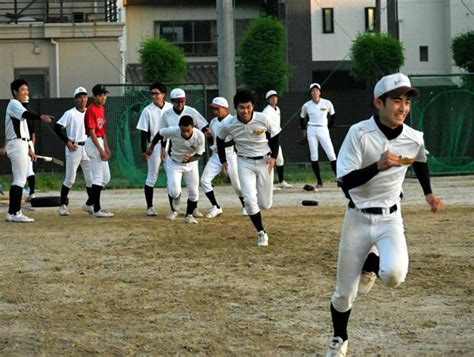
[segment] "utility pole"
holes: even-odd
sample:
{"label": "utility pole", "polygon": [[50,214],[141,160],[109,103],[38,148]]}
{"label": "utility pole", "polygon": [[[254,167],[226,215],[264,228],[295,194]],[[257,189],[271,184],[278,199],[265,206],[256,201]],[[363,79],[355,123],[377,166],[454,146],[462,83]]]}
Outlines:
{"label": "utility pole", "polygon": [[376,0],[375,3],[375,15],[374,32],[377,33],[381,33],[381,0]]}
{"label": "utility pole", "polygon": [[399,38],[399,33],[398,12],[398,0],[393,0],[388,2],[387,7],[387,18],[388,34],[394,38],[398,40]]}
{"label": "utility pole", "polygon": [[233,6],[233,0],[216,0],[217,32],[218,48],[218,89],[219,95],[225,98],[231,103],[236,91],[235,64],[235,48],[234,29]]}

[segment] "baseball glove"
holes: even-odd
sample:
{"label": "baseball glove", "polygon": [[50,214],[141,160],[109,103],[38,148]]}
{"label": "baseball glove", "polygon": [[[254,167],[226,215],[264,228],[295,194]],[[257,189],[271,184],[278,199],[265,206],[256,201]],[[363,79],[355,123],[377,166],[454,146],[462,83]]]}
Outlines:
{"label": "baseball glove", "polygon": [[311,185],[307,184],[305,184],[303,188],[306,191],[314,191],[315,189],[315,187]]}
{"label": "baseball glove", "polygon": [[410,165],[414,163],[415,161],[415,159],[407,157],[404,157],[400,155],[399,157],[400,163],[400,164],[405,165]]}

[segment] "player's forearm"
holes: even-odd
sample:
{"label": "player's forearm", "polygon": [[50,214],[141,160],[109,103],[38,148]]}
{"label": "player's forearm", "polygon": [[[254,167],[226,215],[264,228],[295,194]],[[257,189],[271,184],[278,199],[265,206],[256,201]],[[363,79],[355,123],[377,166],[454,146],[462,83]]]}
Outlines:
{"label": "player's forearm", "polygon": [[147,132],[142,131],[141,134],[141,147],[142,153],[145,153],[148,147],[148,142],[149,136]]}
{"label": "player's forearm", "polygon": [[377,162],[376,162],[366,167],[358,170],[352,171],[346,175],[342,177],[342,181],[341,184],[344,190],[348,190],[360,186],[364,184],[377,175],[379,171],[377,167]]}
{"label": "player's forearm", "polygon": [[271,152],[271,157],[276,159],[279,149],[279,134],[276,135],[268,140],[268,144],[270,148]]}
{"label": "player's forearm", "polygon": [[41,115],[34,113],[30,111],[25,111],[24,113],[23,111],[22,117],[28,120],[36,120],[41,121]]}
{"label": "player's forearm", "polygon": [[307,128],[307,118],[300,117],[300,127],[303,131],[304,130]]}
{"label": "player's forearm", "polygon": [[428,164],[423,162],[414,162],[413,165],[412,165],[416,176],[422,187],[425,196],[433,192],[432,191],[430,180],[430,176]]}
{"label": "player's forearm", "polygon": [[88,129],[88,134],[94,144],[98,150],[99,152],[103,152],[103,149],[99,142],[95,132],[95,129],[91,128],[93,129]]}
{"label": "player's forearm", "polygon": [[68,136],[67,135],[65,127],[64,127],[61,125],[56,123],[53,127],[54,132],[55,132],[62,141],[63,141],[66,145],[69,140]]}
{"label": "player's forearm", "polygon": [[160,140],[163,140],[163,135],[162,137],[158,131],[157,133],[154,137],[151,143],[151,147],[152,145],[153,147],[157,145]]}
{"label": "player's forearm", "polygon": [[335,121],[335,114],[331,115],[329,115],[328,118],[328,127],[330,130],[333,126]]}
{"label": "player's forearm", "polygon": [[198,160],[199,160],[199,159],[202,155],[195,153],[193,156],[189,157],[189,159],[185,162],[188,163],[192,162]]}
{"label": "player's forearm", "polygon": [[220,137],[216,137],[218,154],[219,159],[222,164],[227,162],[226,158],[225,147],[225,142],[224,140],[219,138]]}

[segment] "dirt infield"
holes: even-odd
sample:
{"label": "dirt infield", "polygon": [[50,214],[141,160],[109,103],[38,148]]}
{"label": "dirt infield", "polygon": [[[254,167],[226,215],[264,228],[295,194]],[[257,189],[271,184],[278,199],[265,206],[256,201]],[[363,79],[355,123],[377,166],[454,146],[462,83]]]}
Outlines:
{"label": "dirt infield", "polygon": [[[27,355],[75,355],[79,354],[138,355],[322,355],[331,332],[329,301],[334,285],[338,241],[346,201],[336,187],[329,186],[319,193],[304,193],[301,188],[275,193],[274,207],[262,214],[270,239],[270,247],[257,249],[255,232],[248,218],[241,216],[237,199],[228,187],[216,188],[217,196],[224,206],[224,214],[215,220],[201,219],[198,225],[185,225],[182,220],[170,222],[164,218],[168,210],[165,192],[157,189],[158,218],[144,217],[144,198],[141,190],[104,191],[104,207],[117,214],[114,218],[104,220],[92,218],[79,210],[84,194],[72,191],[70,217],[59,217],[55,208],[45,208],[26,213],[37,220],[32,224],[0,223],[0,354]],[[473,283],[474,177],[434,178],[433,187],[445,199],[446,207],[442,214],[433,215],[422,199],[421,189],[415,180],[407,180],[404,213],[410,256],[410,269],[406,283],[397,289],[386,288],[378,282],[369,295],[359,297],[355,304],[349,326],[349,355],[472,355],[474,344],[472,305],[474,289]],[[321,200],[318,207],[302,207],[299,202],[307,197]],[[208,206],[204,196],[200,205],[203,212]]]}

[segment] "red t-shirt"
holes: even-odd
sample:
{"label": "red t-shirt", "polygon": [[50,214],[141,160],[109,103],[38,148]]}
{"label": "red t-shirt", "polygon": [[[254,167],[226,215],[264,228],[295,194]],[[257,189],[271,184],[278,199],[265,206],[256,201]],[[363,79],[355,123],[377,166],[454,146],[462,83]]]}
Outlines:
{"label": "red t-shirt", "polygon": [[86,111],[84,119],[86,135],[89,135],[88,129],[95,129],[95,133],[97,137],[104,137],[106,134],[105,123],[106,125],[105,110],[104,106],[99,106],[92,102],[88,107]]}

